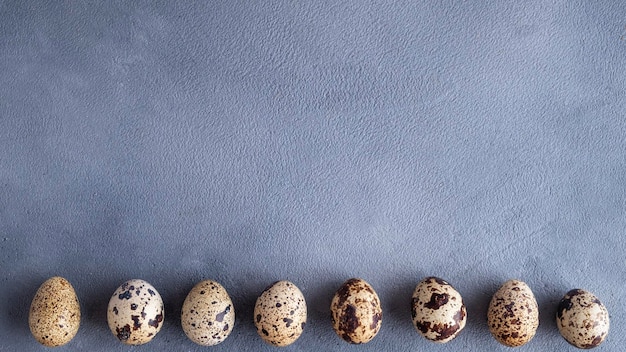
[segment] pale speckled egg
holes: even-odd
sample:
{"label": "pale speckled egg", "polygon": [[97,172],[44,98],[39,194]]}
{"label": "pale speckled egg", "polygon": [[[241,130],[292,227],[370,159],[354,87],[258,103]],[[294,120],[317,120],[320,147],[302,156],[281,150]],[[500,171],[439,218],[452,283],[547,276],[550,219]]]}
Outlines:
{"label": "pale speckled egg", "polygon": [[436,277],[428,277],[417,284],[412,297],[412,317],[413,323],[418,332],[424,337],[429,340],[440,343],[445,343],[455,338],[465,326],[466,322],[466,309],[461,296],[448,282]]}
{"label": "pale speckled egg", "polygon": [[38,342],[45,346],[52,347],[64,345],[71,341],[76,334],[79,328],[81,315],[79,302],[75,291],[69,281],[61,277],[52,277],[45,281],[38,289],[31,303],[29,314],[29,326],[32,334]]}
{"label": "pale speckled egg", "polygon": [[607,309],[593,293],[580,289],[575,289],[566,293],[559,304],[556,316],[556,320],[558,328],[561,334],[569,343],[578,348],[585,349],[590,349],[596,347],[601,344],[608,335],[610,323]]}
{"label": "pale speckled egg", "polygon": [[224,341],[229,335],[234,327],[235,317],[235,313],[232,301],[225,288],[217,282],[209,280],[205,280],[200,282],[194,286],[187,296],[182,306],[181,323],[183,330],[189,339],[200,345],[207,346],[211,346],[216,345]]}
{"label": "pale speckled egg", "polygon": [[162,298],[154,287],[146,281],[139,279],[133,279],[123,283],[113,294],[108,304],[107,317],[109,327],[112,333],[122,342],[129,345],[140,345],[151,341],[160,330],[164,319],[164,311]]}
{"label": "pale speckled egg", "polygon": [[510,347],[514,347],[523,345],[530,341],[534,336],[539,324],[539,315],[537,302],[530,288],[526,283],[516,280],[509,280],[498,289],[493,296],[489,305],[488,312],[488,325],[491,333],[498,342]]}
{"label": "pale speckled egg", "polygon": [[286,346],[291,344],[297,340],[302,333],[306,323],[307,315],[307,308],[304,296],[298,287],[289,281],[278,281],[267,287],[257,299],[254,310],[254,322],[259,336],[266,342],[275,346]]}
{"label": "pale speckled egg", "polygon": [[331,319],[333,328],[337,335],[347,342],[354,344],[360,344],[369,342],[376,336],[380,329],[382,322],[382,307],[378,296],[374,289],[366,281],[356,278],[352,278],[343,283],[334,296],[331,302]]}

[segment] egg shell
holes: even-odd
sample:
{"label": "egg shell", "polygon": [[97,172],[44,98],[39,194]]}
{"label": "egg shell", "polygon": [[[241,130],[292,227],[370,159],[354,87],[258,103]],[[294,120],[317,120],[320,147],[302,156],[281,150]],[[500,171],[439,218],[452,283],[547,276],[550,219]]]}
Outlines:
{"label": "egg shell", "polygon": [[151,341],[160,330],[164,319],[164,311],[162,298],[154,287],[146,281],[139,279],[133,279],[123,283],[114,293],[109,302],[107,312],[107,318],[109,327],[112,333],[122,342],[129,345],[140,345]]}
{"label": "egg shell", "polygon": [[360,344],[369,342],[376,336],[380,329],[382,322],[382,307],[378,296],[372,286],[362,279],[356,278],[352,278],[343,283],[334,296],[331,302],[331,318],[333,328],[337,335],[347,342],[354,344]]}
{"label": "egg shell", "polygon": [[307,315],[307,308],[304,296],[298,287],[294,284],[288,281],[277,281],[266,288],[258,298],[255,305],[254,312],[254,323],[260,337],[266,342],[275,346],[286,346],[291,344],[297,340],[302,333],[306,323]]}
{"label": "egg shell", "polygon": [[461,296],[450,284],[440,278],[432,277],[428,277],[417,284],[412,297],[412,317],[413,323],[417,331],[424,337],[429,340],[440,343],[445,343],[455,338],[465,326],[466,322],[466,309]]}
{"label": "egg shell", "polygon": [[79,300],[73,287],[66,278],[58,277],[52,277],[47,280],[38,288],[30,306],[29,317],[29,326],[32,334],[38,342],[45,346],[52,347],[65,345],[73,339],[79,329],[81,314]]}
{"label": "egg shell", "polygon": [[560,302],[557,310],[556,319],[558,328],[562,336],[571,344],[576,347],[583,349],[588,349],[596,347],[604,341],[608,334],[610,325],[609,316],[607,309],[595,295],[590,292],[580,289],[575,289],[567,292]]}
{"label": "egg shell", "polygon": [[183,304],[181,316],[181,323],[183,330],[189,339],[200,345],[207,346],[211,346],[216,345],[224,341],[229,335],[234,327],[235,317],[235,313],[232,301],[225,288],[217,282],[209,280],[205,280],[200,282],[194,286],[188,294]]}
{"label": "egg shell", "polygon": [[514,347],[523,345],[530,341],[534,336],[539,324],[539,319],[538,306],[535,298],[529,286],[524,282],[517,280],[509,280],[498,289],[493,296],[489,305],[488,312],[488,325],[491,333],[497,341],[507,346]]}

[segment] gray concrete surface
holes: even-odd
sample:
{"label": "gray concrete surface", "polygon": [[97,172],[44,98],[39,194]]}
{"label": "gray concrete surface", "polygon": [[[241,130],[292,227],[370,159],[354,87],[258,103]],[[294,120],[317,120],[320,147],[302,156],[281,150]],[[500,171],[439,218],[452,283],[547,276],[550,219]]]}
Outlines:
{"label": "gray concrete surface", "polygon": [[[201,351],[181,331],[179,314],[185,295],[197,281],[208,278],[222,282],[233,298],[238,321],[230,338],[211,351],[271,351],[257,335],[252,322],[253,303],[264,287],[275,280],[288,279],[299,285],[309,304],[309,323],[300,339],[284,351],[506,351],[488,333],[485,314],[491,294],[509,277],[524,280],[533,288],[541,310],[541,323],[535,339],[518,351],[574,351],[559,335],[553,318],[558,300],[569,289],[581,287],[596,293],[610,310],[613,330],[598,351],[624,351],[625,338],[626,222],[626,7],[623,1],[556,1],[439,2],[423,1],[278,1],[122,2],[0,1],[0,351],[44,351],[30,335],[27,322],[28,308],[37,287],[49,276],[61,275],[73,282],[82,305],[83,321],[75,340],[57,351]],[[106,304],[117,286],[130,277],[151,282],[165,299],[165,326],[149,345],[131,349],[119,343],[106,326]],[[419,280],[432,274],[446,279],[462,293],[468,308],[468,325],[458,338],[444,346],[422,340],[412,326],[409,307],[412,290]],[[368,345],[349,346],[332,333],[328,310],[333,292],[349,277],[363,277],[379,292],[384,310],[382,332]]]}

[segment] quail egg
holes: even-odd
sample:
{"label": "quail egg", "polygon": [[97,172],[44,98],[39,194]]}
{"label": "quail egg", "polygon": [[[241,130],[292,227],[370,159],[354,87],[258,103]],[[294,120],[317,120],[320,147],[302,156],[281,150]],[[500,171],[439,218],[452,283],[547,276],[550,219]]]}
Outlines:
{"label": "quail egg", "polygon": [[535,298],[530,288],[526,283],[516,280],[510,280],[503,284],[494,294],[489,305],[488,312],[488,324],[490,331],[496,340],[506,346],[513,347],[524,345],[534,337],[539,324],[539,319],[538,306]]}
{"label": "quail egg", "polygon": [[134,279],[125,282],[114,292],[108,304],[107,317],[109,327],[112,333],[122,342],[129,345],[139,345],[144,344],[152,340],[156,334],[160,331],[164,317],[164,311],[162,298],[154,287],[146,281],[138,279]]}
{"label": "quail egg", "polygon": [[304,296],[296,285],[288,281],[278,281],[267,287],[257,299],[254,310],[254,322],[259,336],[266,342],[275,346],[286,346],[291,344],[297,340],[302,333],[306,323],[307,315],[307,308]]}
{"label": "quail egg", "polygon": [[334,296],[331,302],[331,317],[333,328],[337,335],[347,342],[355,344],[360,344],[369,342],[376,336],[380,329],[382,322],[382,307],[378,296],[372,287],[366,281],[356,278],[352,278],[343,283]]}
{"label": "quail egg", "polygon": [[65,278],[59,277],[52,277],[45,281],[38,289],[31,303],[29,314],[29,326],[32,334],[38,342],[45,346],[52,347],[64,345],[71,341],[76,334],[79,328],[81,315],[79,302],[75,291],[71,284]]}
{"label": "quail egg", "polygon": [[200,345],[207,346],[211,346],[216,345],[224,341],[229,335],[234,327],[235,317],[235,313],[231,299],[224,287],[215,281],[207,280],[200,282],[194,286],[187,296],[183,304],[181,316],[181,323],[183,330],[189,339]]}
{"label": "quail egg", "polygon": [[440,278],[432,277],[428,277],[420,282],[416,287],[412,297],[412,313],[413,323],[418,332],[427,339],[435,342],[444,343],[454,339],[465,326],[466,320],[466,309],[461,296],[450,284]]}
{"label": "quail egg", "polygon": [[571,344],[576,347],[583,349],[588,349],[596,347],[601,344],[608,335],[610,323],[607,309],[593,293],[580,289],[575,289],[568,292],[561,300],[557,309],[556,320],[558,328],[562,336]]}

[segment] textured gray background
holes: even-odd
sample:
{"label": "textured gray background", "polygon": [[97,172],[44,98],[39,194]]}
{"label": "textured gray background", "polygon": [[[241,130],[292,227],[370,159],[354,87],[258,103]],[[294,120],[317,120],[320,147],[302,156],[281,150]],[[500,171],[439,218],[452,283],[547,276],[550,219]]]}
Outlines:
{"label": "textured gray background", "polygon": [[[309,323],[300,339],[286,350],[355,351],[506,351],[487,332],[485,313],[491,295],[507,278],[521,278],[533,288],[541,309],[541,324],[534,340],[518,351],[574,350],[559,336],[553,318],[558,300],[569,289],[580,287],[596,293],[611,312],[612,332],[598,351],[622,351],[625,344],[626,297],[626,4],[622,1],[498,1],[486,6],[483,2],[371,1],[299,1],[114,2],[0,1],[0,351],[39,350],[27,326],[28,307],[37,288],[48,276],[63,275],[76,286],[84,316],[78,336],[62,350],[129,351],[108,330],[105,313],[109,296],[125,279],[142,278],[153,284],[165,299],[165,326],[150,344],[132,350],[204,350],[187,340],[180,327],[180,308],[187,293],[198,280],[209,278],[222,282],[234,300],[238,320],[231,336],[213,351],[273,350],[258,338],[251,319],[256,296],[273,280],[288,279],[300,286],[309,305]],[[409,300],[415,284],[426,275],[437,275],[451,282],[465,298],[469,316],[467,329],[448,345],[434,345],[418,336],[410,321]],[[385,312],[381,332],[370,344],[355,347],[342,342],[331,330],[328,308],[333,292],[349,277],[363,277],[379,292]]]}

